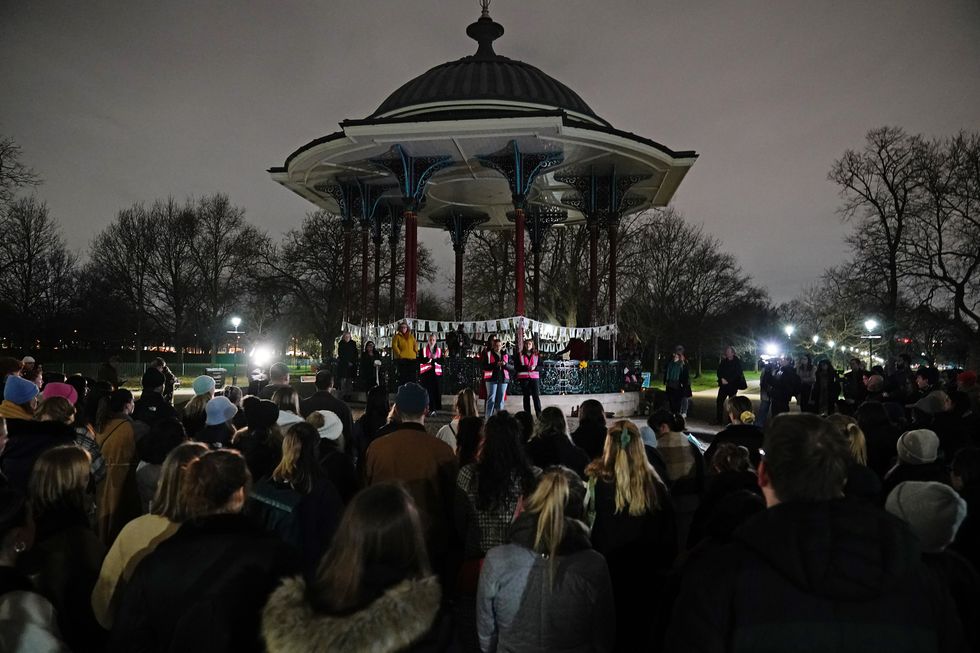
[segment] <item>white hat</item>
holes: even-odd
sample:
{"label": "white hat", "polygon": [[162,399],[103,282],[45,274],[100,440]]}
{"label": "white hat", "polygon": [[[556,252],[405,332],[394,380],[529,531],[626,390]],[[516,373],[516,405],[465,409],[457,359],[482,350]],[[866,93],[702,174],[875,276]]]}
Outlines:
{"label": "white hat", "polygon": [[28,355],[23,358],[21,362],[25,364],[31,363],[32,364],[36,362],[34,358],[33,357]]}
{"label": "white hat", "polygon": [[321,439],[335,440],[339,439],[342,434],[343,428],[342,422],[337,414],[328,410],[315,411],[323,417],[324,423],[318,430]]}

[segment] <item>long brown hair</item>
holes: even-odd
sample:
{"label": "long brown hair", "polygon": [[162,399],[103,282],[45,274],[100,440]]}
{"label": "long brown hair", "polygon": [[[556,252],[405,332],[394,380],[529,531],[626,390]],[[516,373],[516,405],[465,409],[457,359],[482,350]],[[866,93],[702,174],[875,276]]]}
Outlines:
{"label": "long brown hair", "polygon": [[223,512],[234,494],[240,489],[244,488],[244,495],[247,496],[251,483],[251,476],[243,456],[235,450],[221,449],[205,453],[189,463],[181,486],[180,493],[189,518],[204,516]]}
{"label": "long brown hair", "polygon": [[272,474],[272,480],[288,483],[293,489],[302,494],[309,494],[313,487],[314,480],[323,474],[317,458],[319,440],[319,433],[313,425],[307,422],[299,422],[292,425],[287,431],[282,440],[282,458]]}
{"label": "long brown hair", "polygon": [[459,391],[456,396],[454,402],[454,409],[455,413],[460,419],[468,417],[475,417],[479,415],[476,400],[476,396],[473,390],[467,387]]}
{"label": "long brown hair", "polygon": [[162,464],[158,484],[150,506],[150,514],[162,516],[173,522],[182,522],[188,518],[188,511],[181,493],[182,485],[186,476],[187,469],[191,462],[208,452],[208,447],[198,442],[184,442],[169,452]]}
{"label": "long brown hair", "polygon": [[33,467],[29,484],[29,494],[33,514],[37,517],[54,508],[65,507],[85,512],[89,502],[87,492],[91,468],[91,459],[87,451],[75,445],[63,445],[46,450],[36,461]]}
{"label": "long brown hair", "polygon": [[595,460],[586,468],[586,475],[600,480],[615,483],[615,512],[619,513],[626,509],[631,516],[639,516],[660,507],[658,488],[659,479],[656,472],[649,463],[639,431],[633,422],[628,420],[620,420],[613,423],[607,433],[602,457]]}
{"label": "long brown hair", "polygon": [[45,399],[41,401],[34,413],[34,419],[41,421],[48,420],[70,425],[74,422],[76,411],[76,407],[64,397],[57,396]]}
{"label": "long brown hair", "polygon": [[365,575],[368,570],[382,568],[397,572],[403,579],[420,578],[431,575],[419,514],[414,502],[402,485],[393,483],[380,483],[365,489],[356,495],[346,509],[333,541],[320,563],[315,579],[310,588],[311,601],[318,610],[331,613],[355,610],[376,598],[365,585]]}
{"label": "long brown hair", "polygon": [[299,396],[295,389],[290,386],[285,386],[276,390],[273,394],[271,399],[281,411],[289,411],[300,415]]}

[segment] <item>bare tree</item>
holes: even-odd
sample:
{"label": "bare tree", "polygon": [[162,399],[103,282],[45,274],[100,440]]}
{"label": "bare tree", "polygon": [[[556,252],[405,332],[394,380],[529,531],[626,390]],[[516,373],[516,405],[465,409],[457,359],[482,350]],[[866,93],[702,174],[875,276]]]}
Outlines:
{"label": "bare tree", "polygon": [[150,218],[155,224],[158,236],[147,270],[149,300],[148,314],[162,332],[167,334],[182,359],[184,346],[188,338],[192,314],[200,294],[200,286],[193,259],[193,241],[196,235],[195,214],[193,206],[187,201],[182,205],[172,198],[162,201],[156,201],[150,210]]}
{"label": "bare tree", "polygon": [[22,188],[36,186],[41,183],[40,178],[34,170],[24,164],[21,160],[22,150],[11,137],[0,136],[0,217],[5,213],[13,201],[17,191]]}

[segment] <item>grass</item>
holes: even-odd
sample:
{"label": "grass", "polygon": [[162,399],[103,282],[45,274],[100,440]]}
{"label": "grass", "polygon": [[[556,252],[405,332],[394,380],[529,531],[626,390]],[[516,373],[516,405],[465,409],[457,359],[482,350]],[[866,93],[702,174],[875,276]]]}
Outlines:
{"label": "grass", "polygon": [[[702,374],[698,377],[692,376],[691,381],[692,391],[695,392],[706,390],[712,390],[717,388],[717,378],[715,370],[704,370]],[[760,376],[759,372],[753,370],[744,372],[747,380],[758,380]],[[661,375],[659,379],[656,379],[652,387],[664,390],[664,386]]]}

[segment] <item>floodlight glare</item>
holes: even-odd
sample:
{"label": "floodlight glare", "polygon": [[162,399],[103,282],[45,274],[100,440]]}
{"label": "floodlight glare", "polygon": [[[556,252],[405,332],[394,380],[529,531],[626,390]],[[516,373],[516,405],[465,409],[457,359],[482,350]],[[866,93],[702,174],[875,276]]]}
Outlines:
{"label": "floodlight glare", "polygon": [[784,331],[787,337],[792,337],[792,336],[795,331],[795,327],[792,325],[787,325],[784,327]]}
{"label": "floodlight glare", "polygon": [[778,355],[779,351],[778,345],[774,343],[766,343],[764,346],[764,353],[770,357],[774,357]]}
{"label": "floodlight glare", "polygon": [[242,321],[243,320],[239,317],[235,316],[236,317],[232,317],[230,321],[233,327],[237,330],[240,325],[241,325]]}
{"label": "floodlight glare", "polygon": [[813,335],[812,337],[812,341],[814,344],[818,344],[819,342],[819,336],[817,335]]}
{"label": "floodlight glare", "polygon": [[835,349],[833,348],[837,345],[836,344],[834,340],[829,340],[827,344],[830,349]]}
{"label": "floodlight glare", "polygon": [[871,332],[878,327],[877,321],[873,319],[869,319],[864,322],[865,329],[869,332]]}
{"label": "floodlight glare", "polygon": [[271,348],[264,346],[256,346],[249,355],[253,364],[259,367],[264,367],[272,361],[274,354]]}

